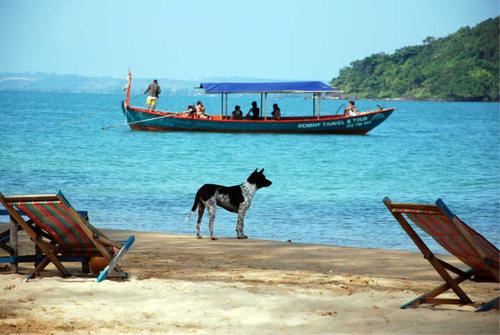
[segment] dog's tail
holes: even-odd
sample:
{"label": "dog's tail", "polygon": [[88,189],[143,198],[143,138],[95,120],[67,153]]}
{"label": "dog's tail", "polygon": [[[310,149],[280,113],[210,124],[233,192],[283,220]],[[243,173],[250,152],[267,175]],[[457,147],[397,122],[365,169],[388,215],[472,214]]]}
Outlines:
{"label": "dog's tail", "polygon": [[193,205],[191,210],[192,214],[196,209],[197,208],[200,201],[198,195],[198,193],[195,197]]}
{"label": "dog's tail", "polygon": [[195,211],[198,206],[199,202],[199,199],[197,195],[196,194],[195,198],[191,211],[192,212],[189,212],[185,219],[186,221],[190,220]]}

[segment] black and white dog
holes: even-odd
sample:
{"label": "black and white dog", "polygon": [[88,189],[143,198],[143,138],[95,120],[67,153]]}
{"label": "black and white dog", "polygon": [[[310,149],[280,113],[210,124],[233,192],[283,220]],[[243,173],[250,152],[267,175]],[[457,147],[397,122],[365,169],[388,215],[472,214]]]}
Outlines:
{"label": "black and white dog", "polygon": [[243,184],[228,187],[220,185],[210,184],[205,184],[197,191],[190,215],[191,216],[197,208],[198,210],[198,216],[196,228],[196,237],[201,240],[200,227],[205,208],[208,208],[209,218],[209,223],[210,239],[217,240],[213,233],[213,228],[216,210],[217,205],[227,210],[238,214],[236,229],[237,239],[245,239],[249,238],[244,233],[244,217],[251,204],[253,198],[256,192],[259,188],[271,186],[272,182],[263,175],[264,169],[260,171],[256,169],[247,179]]}

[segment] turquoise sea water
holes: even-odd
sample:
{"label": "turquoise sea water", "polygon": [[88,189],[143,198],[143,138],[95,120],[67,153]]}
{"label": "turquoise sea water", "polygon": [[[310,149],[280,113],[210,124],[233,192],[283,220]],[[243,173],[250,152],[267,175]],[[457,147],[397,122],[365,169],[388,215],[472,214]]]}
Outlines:
{"label": "turquoise sea water", "polygon": [[[243,134],[221,134],[178,132],[135,132],[124,126],[102,131],[103,127],[124,122],[120,107],[121,95],[0,92],[0,191],[5,194],[50,193],[62,190],[76,208],[90,211],[91,222],[100,227],[194,234],[195,217],[189,222],[184,221],[198,187],[205,183],[232,185],[242,183],[255,168],[265,168],[266,176],[274,182],[271,187],[258,191],[245,221],[245,232],[252,238],[394,249],[415,250],[413,245],[382,203],[384,195],[401,202],[434,202],[439,196],[464,220],[496,244],[500,245],[500,136],[499,105],[495,103],[474,103],[357,101],[360,110],[376,108],[376,104],[397,108],[392,116],[367,136]],[[203,99],[209,113],[220,113],[220,98],[208,96],[181,97],[163,96],[159,104],[160,109],[183,110],[187,104]],[[272,96],[268,104],[278,102],[284,115],[310,113],[312,101],[303,97]],[[218,237],[235,237],[236,216],[219,209],[214,229]],[[230,108],[238,102],[246,112],[252,99],[261,100],[256,96],[236,96],[229,99]],[[335,113],[343,101],[323,100],[321,106],[322,114]],[[207,217],[201,231],[207,236]],[[144,104],[143,98],[135,98],[134,104]]]}

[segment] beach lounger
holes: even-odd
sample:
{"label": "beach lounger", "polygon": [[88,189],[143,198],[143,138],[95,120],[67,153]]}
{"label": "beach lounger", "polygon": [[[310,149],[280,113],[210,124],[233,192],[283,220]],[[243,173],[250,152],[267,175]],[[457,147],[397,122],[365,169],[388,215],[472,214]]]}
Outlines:
{"label": "beach lounger", "polygon": [[[119,243],[108,238],[101,232],[93,226],[73,208],[61,192],[57,194],[43,195],[25,195],[5,196],[0,193],[0,201],[7,211],[14,223],[24,230],[36,246],[37,252],[43,256],[33,258],[36,265],[35,269],[28,275],[27,279],[33,278],[49,264],[53,263],[64,278],[70,276],[70,272],[63,266],[62,262],[70,262],[81,261],[85,271],[88,267],[88,263],[91,256],[101,256],[107,260],[108,266],[105,273],[101,273],[99,282],[114,270],[113,274],[119,277],[127,276],[116,263],[130,247],[134,241],[134,236],[130,236],[125,243]],[[14,261],[22,260],[22,256],[18,256]],[[23,216],[30,218],[26,221]],[[27,256],[30,260],[33,256]],[[6,239],[3,233],[5,243]]]}
{"label": "beach lounger", "polygon": [[[18,273],[18,263],[27,262],[36,262],[41,260],[41,254],[38,252],[38,254],[18,256],[18,245],[17,240],[20,227],[13,219],[11,219],[8,211],[4,209],[0,209],[0,221],[5,217],[8,221],[10,218],[10,222],[6,222],[2,221],[3,223],[7,223],[7,229],[1,232],[0,233],[0,248],[9,254],[9,256],[0,256],[0,264],[5,263],[10,263],[15,272]],[[65,257],[59,256],[58,258],[65,261],[82,262],[83,273],[89,273],[88,267],[89,257]],[[88,211],[77,211],[84,219],[88,221]],[[31,225],[34,224],[32,220],[28,218],[27,223]],[[17,210],[20,215],[24,215],[22,211]],[[37,247],[36,251],[40,251]]]}
{"label": "beach lounger", "polygon": [[[435,304],[471,304],[471,300],[459,285],[467,279],[499,283],[499,250],[481,235],[454,215],[441,199],[437,200],[435,205],[394,203],[387,197],[383,201],[389,210],[425,257],[445,282],[443,284],[407,303],[400,307],[404,309],[417,306],[424,303]],[[428,247],[412,227],[410,221],[430,236],[446,250],[465,264],[470,267],[467,271],[463,271],[437,257]],[[483,311],[493,308],[498,309],[499,297],[479,307],[476,311]],[[441,294],[451,289],[459,299],[436,298]],[[454,279],[449,272],[458,274]]]}

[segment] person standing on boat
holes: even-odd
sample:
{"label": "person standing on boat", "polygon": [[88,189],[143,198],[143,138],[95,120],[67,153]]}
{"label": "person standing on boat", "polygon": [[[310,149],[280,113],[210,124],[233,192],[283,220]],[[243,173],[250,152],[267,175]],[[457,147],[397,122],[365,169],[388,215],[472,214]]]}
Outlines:
{"label": "person standing on boat", "polygon": [[273,110],[271,114],[272,115],[274,120],[280,120],[281,118],[281,114],[279,106],[275,103],[274,105],[273,103]]}
{"label": "person standing on boat", "polygon": [[239,105],[237,105],[236,104],[235,109],[232,113],[232,116],[233,120],[241,120],[242,118],[242,112]]}
{"label": "person standing on boat", "polygon": [[358,115],[358,111],[356,107],[355,106],[355,102],[353,101],[349,101],[349,105],[348,106],[344,111],[344,116],[354,116]]}
{"label": "person standing on boat", "polygon": [[253,101],[251,105],[252,105],[252,107],[247,114],[246,117],[248,119],[258,120],[259,118],[260,110],[257,106],[257,102],[255,101]]}
{"label": "person standing on boat", "polygon": [[154,110],[160,93],[161,93],[161,89],[159,85],[158,86],[158,81],[155,79],[148,87],[144,93],[142,94],[148,94],[147,100],[146,101],[146,105],[148,109],[148,111],[151,107],[153,111]]}

